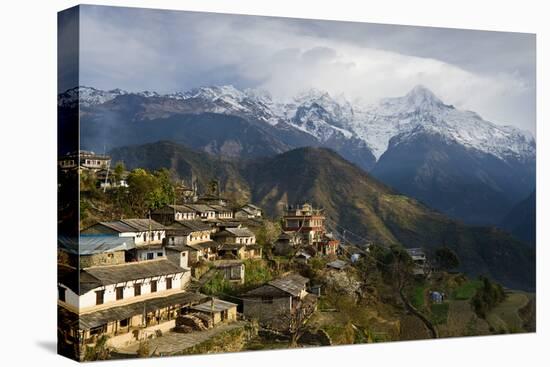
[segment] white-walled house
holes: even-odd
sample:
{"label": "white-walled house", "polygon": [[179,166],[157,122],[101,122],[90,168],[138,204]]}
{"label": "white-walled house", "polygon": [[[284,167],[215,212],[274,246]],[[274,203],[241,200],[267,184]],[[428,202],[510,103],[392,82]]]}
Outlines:
{"label": "white-walled house", "polygon": [[[186,288],[190,280],[190,271],[179,266],[165,259],[159,259],[150,261],[129,263],[107,266],[99,266],[82,269],[78,274],[80,281],[77,288],[69,284],[64,284],[61,278],[59,285],[59,301],[69,309],[81,312],[98,310],[152,298],[180,292]],[[64,295],[62,287],[66,289]]]}
{"label": "white-walled house", "polygon": [[216,212],[213,208],[208,205],[204,204],[186,204],[184,205],[190,208],[196,213],[196,217],[200,218],[201,219],[215,219],[216,217]]}
{"label": "white-walled house", "polygon": [[165,259],[108,266],[99,266],[78,270],[61,265],[58,266],[58,317],[61,325],[59,332],[63,334],[65,343],[71,344],[80,352],[84,351],[86,345],[94,344],[101,335],[109,336],[107,344],[115,348],[146,339],[159,331],[166,332],[175,327],[175,320],[178,315],[185,312],[192,306],[205,301],[205,295],[186,291],[190,278],[190,269],[186,269]]}
{"label": "white-walled house", "polygon": [[256,243],[256,237],[252,231],[245,227],[238,228],[227,228],[215,234],[215,238],[218,242],[226,244],[235,244],[252,245]]}
{"label": "white-walled house", "polygon": [[166,228],[166,245],[172,246],[187,245],[192,245],[201,243],[211,241],[212,228],[207,224],[199,220],[193,220],[191,221],[176,221],[170,226]]}
{"label": "white-walled house", "polygon": [[157,209],[153,211],[151,215],[152,219],[164,225],[169,225],[176,221],[194,220],[198,218],[195,210],[185,205],[164,205],[166,206]]}
{"label": "white-walled house", "polygon": [[210,207],[215,211],[215,215],[216,219],[232,219],[233,217],[233,210],[225,206],[213,204],[210,204],[209,207]]}
{"label": "white-walled house", "polygon": [[151,219],[122,219],[122,220],[103,222],[99,222],[81,231],[81,235],[96,235],[100,234],[111,235],[117,235],[120,237],[128,237],[133,238],[136,246],[151,244],[162,244],[166,234],[165,227],[161,224]]}

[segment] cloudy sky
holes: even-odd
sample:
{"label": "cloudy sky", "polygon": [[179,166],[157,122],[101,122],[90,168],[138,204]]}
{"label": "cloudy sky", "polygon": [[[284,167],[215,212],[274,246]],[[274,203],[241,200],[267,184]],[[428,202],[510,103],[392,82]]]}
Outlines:
{"label": "cloudy sky", "polygon": [[[448,104],[480,113],[484,118],[499,124],[509,124],[535,132],[535,36],[530,34],[478,31],[312,20],[91,6],[83,6],[80,15],[80,84],[103,89],[121,88],[131,91],[153,90],[162,93],[187,90],[198,86],[228,84],[241,88],[259,88],[267,90],[276,98],[287,99],[300,92],[312,88],[326,90],[333,95],[344,95],[349,99],[372,103],[383,97],[401,96],[418,84],[425,85]],[[66,87],[61,80],[60,89]]]}

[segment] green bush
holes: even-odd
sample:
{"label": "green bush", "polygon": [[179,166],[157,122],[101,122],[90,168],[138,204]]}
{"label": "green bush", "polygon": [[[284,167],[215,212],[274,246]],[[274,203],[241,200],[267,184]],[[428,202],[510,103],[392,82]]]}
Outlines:
{"label": "green bush", "polygon": [[478,317],[482,318],[486,318],[488,312],[504,300],[506,296],[503,289],[501,285],[496,283],[492,283],[489,279],[485,277],[481,277],[482,286],[478,289],[474,295],[471,300],[471,305]]}

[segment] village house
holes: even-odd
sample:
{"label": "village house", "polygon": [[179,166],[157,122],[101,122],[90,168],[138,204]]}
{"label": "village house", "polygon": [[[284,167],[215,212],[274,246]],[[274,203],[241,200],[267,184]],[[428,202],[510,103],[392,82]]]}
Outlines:
{"label": "village house", "polygon": [[233,217],[233,212],[230,208],[220,205],[212,204],[207,205],[214,210],[216,219],[232,219]]}
{"label": "village house", "polygon": [[203,242],[211,241],[212,228],[207,224],[199,220],[189,220],[185,221],[176,221],[166,228],[166,238],[165,243],[170,246],[175,245],[188,245],[197,244]]}
{"label": "village house", "polygon": [[96,171],[107,168],[111,165],[111,159],[109,156],[105,155],[96,154],[93,152],[81,150],[77,152],[70,152],[63,156],[59,157],[58,162],[58,167],[63,171],[73,170],[78,168],[86,170]]}
{"label": "village house", "polygon": [[219,259],[212,262],[212,266],[219,271],[217,272],[222,274],[224,279],[232,283],[244,284],[245,278],[245,266],[243,261],[234,259]]}
{"label": "village house", "polygon": [[411,258],[414,264],[413,273],[415,275],[423,276],[427,274],[429,265],[428,264],[426,255],[423,249],[419,248],[410,248],[406,250]]}
{"label": "village house", "polygon": [[216,326],[221,323],[228,323],[232,322],[237,321],[237,304],[215,298],[211,298],[211,299],[203,303],[190,307],[191,310],[199,312],[208,316],[210,320],[209,324],[215,327]]}
{"label": "village house", "polygon": [[[205,296],[190,293],[185,291],[190,279],[190,271],[172,263],[166,259],[157,260],[86,268],[78,270],[61,265],[58,266],[58,306],[64,309],[63,314],[69,317],[71,313],[78,315],[81,320],[64,331],[68,337],[76,338],[83,344],[93,343],[99,335],[110,335],[109,344],[115,346],[138,339],[148,332],[148,327],[152,327],[156,330],[166,331],[174,327],[176,314],[182,307],[190,306],[190,302],[200,302]],[[127,334],[133,330],[139,330],[139,334]]]}
{"label": "village house", "polygon": [[234,217],[238,219],[250,219],[261,218],[263,215],[262,209],[252,204],[247,204],[236,210],[235,211]]}
{"label": "village house", "polygon": [[102,169],[96,172],[95,175],[97,182],[98,187],[103,189],[107,189],[121,187],[128,187],[127,179],[128,173],[124,172],[122,176],[119,180],[116,180],[113,170],[108,169]]}
{"label": "village house", "polygon": [[164,225],[170,225],[176,221],[194,220],[197,219],[196,211],[188,206],[182,205],[166,205],[162,207],[155,210],[151,213],[151,218],[156,221]]}
{"label": "village house", "polygon": [[210,219],[214,219],[216,218],[216,214],[215,210],[208,205],[204,204],[198,204],[194,203],[184,205],[190,208],[195,212],[195,216],[203,220]]}
{"label": "village house", "polygon": [[[325,222],[326,218],[323,209],[315,209],[308,203],[301,205],[289,206],[285,209],[283,217],[283,231],[292,236],[292,240],[295,246],[310,246],[314,248],[317,254],[324,256],[332,255],[336,255],[339,245],[339,241],[333,238],[332,234],[327,232],[325,228]],[[281,238],[280,244],[276,244],[281,252],[285,252],[285,246],[286,238]],[[286,243],[287,247],[289,242]]]}
{"label": "village house", "polygon": [[316,242],[321,241],[323,236],[326,231],[324,226],[325,218],[324,211],[321,209],[315,209],[309,204],[289,206],[285,209],[283,217],[283,231],[288,232],[292,232],[298,235],[302,244],[312,244]]}
{"label": "village house", "polygon": [[98,235],[96,236],[90,235],[88,236],[82,236],[77,239],[62,237],[58,237],[58,263],[77,268],[84,268],[103,265],[118,265],[132,260],[131,250],[135,249],[135,244],[133,238],[129,238],[107,235]]}
{"label": "village house", "polygon": [[273,253],[278,256],[287,256],[293,253],[297,247],[298,243],[295,236],[293,232],[282,232],[278,237],[273,244]]}
{"label": "village house", "polygon": [[246,318],[258,320],[263,325],[275,329],[279,329],[284,326],[285,320],[296,312],[303,312],[309,316],[315,311],[317,303],[317,297],[307,292],[307,286],[309,279],[296,274],[289,274],[280,278],[273,280],[262,286],[249,291],[242,295],[243,301],[243,313]]}
{"label": "village house", "polygon": [[212,205],[227,206],[229,201],[229,200],[220,196],[220,195],[205,194],[197,197],[196,202],[201,204]]}
{"label": "village house", "polygon": [[236,228],[227,228],[213,235],[218,242],[236,244],[251,245],[256,243],[256,237],[252,231],[245,227],[238,227]]}
{"label": "village house", "polygon": [[165,258],[151,261],[125,263],[116,265],[96,266],[81,269],[75,277],[80,277],[80,287],[76,292],[71,288],[60,283],[59,298],[69,309],[75,309],[81,312],[103,309],[116,305],[125,304],[150,297],[177,292],[185,289],[190,279],[190,273],[188,269],[184,269],[172,263]]}
{"label": "village house", "polygon": [[240,259],[248,259],[261,258],[262,254],[262,250],[260,246],[256,244],[256,239],[254,233],[247,228],[241,227],[235,228],[226,228],[219,232],[214,234],[215,241],[219,243],[218,254],[221,258],[228,258],[228,257]]}
{"label": "village house", "polygon": [[120,237],[133,238],[136,246],[152,244],[162,244],[166,234],[165,227],[159,223],[151,219],[121,219],[121,220],[105,222],[99,222],[81,231],[81,235],[117,235]]}

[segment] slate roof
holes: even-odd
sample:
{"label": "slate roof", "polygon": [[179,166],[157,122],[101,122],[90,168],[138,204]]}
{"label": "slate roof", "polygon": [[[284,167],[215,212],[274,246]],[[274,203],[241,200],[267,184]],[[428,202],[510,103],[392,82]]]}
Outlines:
{"label": "slate roof", "polygon": [[102,225],[115,231],[120,233],[127,232],[143,232],[151,230],[163,230],[164,226],[156,221],[148,219],[122,219],[124,220],[110,221],[100,222],[92,226]]}
{"label": "slate roof", "polygon": [[254,233],[249,230],[249,229],[245,227],[240,227],[242,228],[227,228],[215,235],[221,237],[226,236],[247,237],[253,237]]}
{"label": "slate roof", "polygon": [[219,248],[219,250],[237,250],[244,247],[246,245],[242,244],[238,244],[228,243],[226,244],[221,244]]}
{"label": "slate roof", "polygon": [[297,274],[290,274],[283,277],[273,280],[262,286],[258,288],[252,290],[244,294],[244,296],[256,296],[271,295],[275,296],[282,295],[291,295],[297,298],[305,288],[306,285],[310,280]]}
{"label": "slate roof", "polygon": [[209,300],[205,302],[195,306],[192,306],[191,309],[204,312],[219,312],[227,310],[232,308],[237,307],[237,304],[225,301],[215,298],[214,299],[213,305],[211,300]]}
{"label": "slate roof", "polygon": [[168,213],[176,211],[176,212],[187,213],[194,213],[195,211],[191,208],[185,205],[166,205],[165,207],[159,208],[154,211],[154,213]]}
{"label": "slate roof", "polygon": [[259,207],[255,205],[248,203],[250,204],[247,204],[243,207],[247,207],[257,211],[259,211],[263,210]]}
{"label": "slate roof", "polygon": [[217,212],[232,212],[232,210],[228,208],[221,205],[213,204],[209,204],[208,206]]}
{"label": "slate roof", "polygon": [[209,212],[211,212],[215,210],[208,205],[204,204],[186,204],[186,206],[200,213]]}
{"label": "slate roof", "polygon": [[344,269],[347,265],[347,264],[345,261],[341,260],[338,259],[331,262],[327,263],[327,266],[332,268],[340,270]]}
{"label": "slate roof", "polygon": [[183,292],[164,297],[158,297],[125,305],[83,314],[79,316],[61,307],[57,308],[61,319],[67,321],[67,323],[73,326],[78,325],[79,329],[86,330],[106,324],[112,321],[119,321],[136,315],[143,314],[144,310],[148,313],[170,306],[177,305],[185,305],[198,303],[203,301],[208,297],[202,294],[190,292]]}
{"label": "slate roof", "polygon": [[217,242],[213,241],[207,241],[203,242],[194,244],[190,244],[187,246],[195,250],[200,250],[208,248],[216,248],[220,245]]}
{"label": "slate roof", "polygon": [[309,281],[309,279],[304,277],[297,274],[289,274],[289,275],[270,281],[268,284],[277,288],[293,295],[294,296],[299,296],[301,292]]}
{"label": "slate roof", "polygon": [[181,273],[188,271],[165,259],[151,260],[141,262],[129,263],[107,266],[97,266],[84,269],[80,271],[80,295],[84,294],[89,291],[100,286],[121,283],[129,281],[157,276]]}
{"label": "slate roof", "polygon": [[171,228],[177,228],[177,226],[190,229],[192,231],[206,231],[212,229],[209,225],[205,223],[200,220],[179,220],[174,222],[174,223]]}

